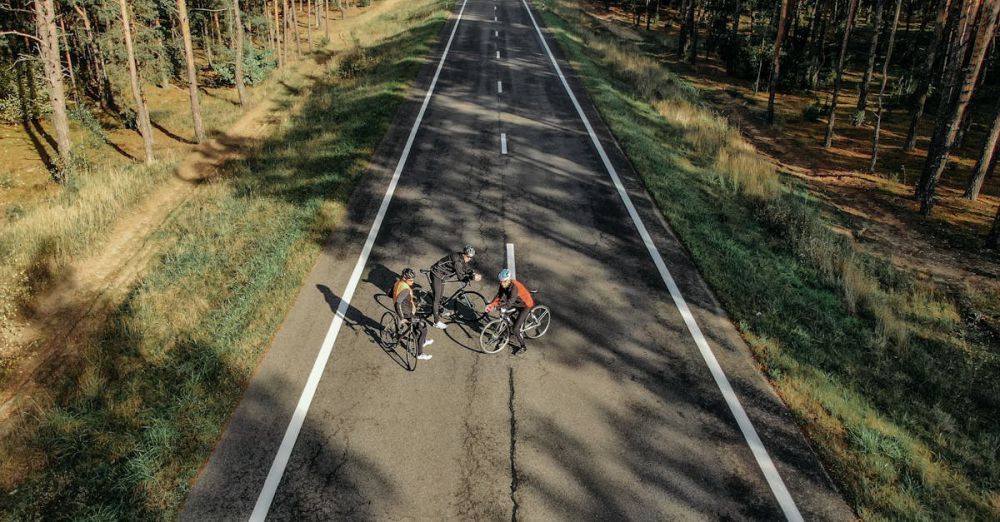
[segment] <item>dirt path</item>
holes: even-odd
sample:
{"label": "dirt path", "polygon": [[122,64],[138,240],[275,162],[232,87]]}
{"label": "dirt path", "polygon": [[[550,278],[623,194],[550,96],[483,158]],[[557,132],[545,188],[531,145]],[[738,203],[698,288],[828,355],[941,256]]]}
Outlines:
{"label": "dirt path", "polygon": [[[276,100],[285,94],[279,90],[251,108],[226,131],[216,133],[206,142],[194,148],[181,162],[172,178],[159,187],[143,202],[122,217],[95,253],[72,262],[61,273],[61,278],[37,298],[30,308],[31,315],[20,332],[17,344],[21,352],[0,395],[0,422],[31,405],[45,405],[48,401],[44,385],[53,381],[103,326],[108,316],[120,304],[146,271],[150,263],[165,245],[152,238],[174,212],[197,191],[201,183],[217,175],[228,162],[238,159],[262,138],[272,133],[280,124],[285,114],[300,109],[298,104],[282,109]],[[403,0],[389,0],[367,10],[349,9],[347,18],[331,20],[331,45],[310,59],[296,64],[287,75],[302,75],[310,85],[321,77],[320,71],[332,53],[348,47],[352,32],[359,24]]]}

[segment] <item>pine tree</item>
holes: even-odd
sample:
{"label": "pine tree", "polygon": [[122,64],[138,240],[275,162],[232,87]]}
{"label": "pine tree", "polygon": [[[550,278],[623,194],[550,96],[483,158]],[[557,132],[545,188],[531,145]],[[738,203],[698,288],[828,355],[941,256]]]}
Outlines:
{"label": "pine tree", "polygon": [[[948,101],[943,117],[939,117],[920,179],[914,195],[921,201],[921,213],[928,215],[933,207],[937,185],[945,168],[963,117],[973,94],[975,85],[981,69],[986,50],[994,34],[1000,7],[1000,0],[985,0],[979,7],[975,22],[971,27],[969,40],[973,45],[967,56],[963,49],[968,44],[960,41],[956,47],[955,57],[967,59],[950,60],[948,77],[959,80],[947,91]],[[963,30],[956,33],[959,38],[963,38]],[[974,5],[979,0],[966,0]]]}
{"label": "pine tree", "polygon": [[[198,88],[197,75],[194,58],[187,9],[186,0],[177,0],[178,16],[180,23],[188,78],[190,102],[195,139],[198,144],[205,142],[205,134],[202,121]],[[242,60],[237,59],[237,64]]]}
{"label": "pine tree", "polygon": [[832,145],[832,140],[834,132],[837,104],[841,88],[844,64],[850,34],[856,14],[858,5],[858,0],[849,0],[847,18],[844,29],[837,67],[834,90],[829,111],[828,123],[824,143],[824,148],[829,149]]}
{"label": "pine tree", "polygon": [[132,36],[131,24],[126,0],[119,0],[119,5],[128,65],[130,82],[136,113],[136,124],[143,139],[145,154],[145,161],[148,165],[154,162],[152,129],[145,100],[143,96],[136,62]]}

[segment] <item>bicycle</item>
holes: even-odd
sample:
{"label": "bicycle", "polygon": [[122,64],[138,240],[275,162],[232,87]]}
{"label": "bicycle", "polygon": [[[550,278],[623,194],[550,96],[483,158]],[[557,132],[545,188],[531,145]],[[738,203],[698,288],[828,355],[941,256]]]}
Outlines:
{"label": "bicycle", "polygon": [[[506,308],[500,310],[500,317],[488,323],[480,334],[480,345],[484,352],[490,354],[498,352],[506,347],[509,343],[517,309],[513,308]],[[550,326],[551,314],[547,306],[537,305],[530,310],[521,328],[521,334],[530,339],[536,339],[544,335]]]}
{"label": "bicycle", "polygon": [[412,321],[408,322],[404,325],[400,325],[399,317],[393,312],[389,311],[384,313],[380,322],[381,329],[380,334],[380,342],[384,350],[389,351],[394,351],[397,345],[402,344],[402,356],[407,369],[411,371],[415,370],[418,359],[418,339],[416,332],[412,326]]}
{"label": "bicycle", "polygon": [[[467,323],[477,323],[486,316],[485,312],[486,300],[482,294],[467,289],[471,281],[466,280],[448,296],[442,300],[441,305],[453,317],[457,317]],[[417,299],[417,313],[422,316],[427,317],[433,316],[433,292],[421,289],[419,285],[415,285],[414,292]],[[428,286],[432,288],[430,269],[420,269],[427,279]],[[446,281],[446,283],[455,281]]]}

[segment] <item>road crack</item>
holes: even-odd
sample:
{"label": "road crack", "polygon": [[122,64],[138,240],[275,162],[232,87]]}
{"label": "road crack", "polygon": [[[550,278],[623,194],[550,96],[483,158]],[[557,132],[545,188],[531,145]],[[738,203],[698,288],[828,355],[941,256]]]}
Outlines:
{"label": "road crack", "polygon": [[510,496],[513,506],[512,508],[511,521],[516,522],[517,518],[519,505],[517,499],[516,494],[519,483],[519,478],[517,470],[516,461],[517,423],[515,412],[515,398],[514,375],[513,367],[509,367],[509,399],[508,404],[510,416],[510,467],[511,477]]}

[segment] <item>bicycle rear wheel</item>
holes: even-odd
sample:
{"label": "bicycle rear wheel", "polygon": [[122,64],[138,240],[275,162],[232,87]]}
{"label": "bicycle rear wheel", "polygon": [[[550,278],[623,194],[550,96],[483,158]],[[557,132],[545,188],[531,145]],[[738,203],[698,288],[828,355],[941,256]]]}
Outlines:
{"label": "bicycle rear wheel", "polygon": [[387,351],[394,349],[399,340],[399,329],[398,320],[394,312],[385,312],[382,317],[380,323],[381,328],[380,333],[380,343],[383,349]]}
{"label": "bicycle rear wheel", "polygon": [[506,347],[509,342],[509,336],[510,334],[508,324],[502,319],[495,319],[486,325],[481,333],[480,340],[480,344],[483,351],[490,354],[495,353]]}
{"label": "bicycle rear wheel", "polygon": [[523,334],[527,337],[533,339],[539,338],[546,333],[550,325],[551,319],[551,315],[549,310],[545,305],[540,305],[533,308],[529,313],[522,328]]}
{"label": "bicycle rear wheel", "polygon": [[455,306],[455,311],[458,318],[467,323],[477,323],[485,317],[486,300],[482,295],[477,292],[471,291],[466,291],[458,295],[453,302]]}

